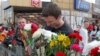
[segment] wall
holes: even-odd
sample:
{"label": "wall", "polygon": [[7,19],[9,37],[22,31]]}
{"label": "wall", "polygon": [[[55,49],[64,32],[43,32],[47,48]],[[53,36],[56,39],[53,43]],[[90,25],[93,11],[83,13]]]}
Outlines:
{"label": "wall", "polygon": [[52,2],[56,3],[60,8],[64,10],[69,9],[73,9],[73,0],[52,0]]}
{"label": "wall", "polygon": [[[31,5],[31,1],[33,0],[9,0],[9,5],[17,6],[21,6],[30,7],[34,7]],[[41,3],[40,6],[41,8]]]}

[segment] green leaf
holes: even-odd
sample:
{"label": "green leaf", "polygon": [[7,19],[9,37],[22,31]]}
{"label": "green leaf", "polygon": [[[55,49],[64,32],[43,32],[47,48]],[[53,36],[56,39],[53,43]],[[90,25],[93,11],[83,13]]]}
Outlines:
{"label": "green leaf", "polygon": [[52,36],[52,40],[56,40],[57,36],[53,35]]}

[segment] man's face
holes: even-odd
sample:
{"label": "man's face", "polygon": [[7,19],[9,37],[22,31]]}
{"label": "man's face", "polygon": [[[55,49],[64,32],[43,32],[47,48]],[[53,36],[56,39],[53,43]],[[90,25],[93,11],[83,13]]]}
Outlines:
{"label": "man's face", "polygon": [[89,26],[89,22],[84,22],[84,25],[87,29]]}
{"label": "man's face", "polygon": [[26,23],[26,19],[19,19],[18,22],[18,26],[21,30],[25,25]]}
{"label": "man's face", "polygon": [[58,21],[58,19],[56,19],[56,18],[52,16],[47,16],[49,17],[45,17],[45,21],[47,25],[47,26],[54,27],[54,29],[57,25]]}

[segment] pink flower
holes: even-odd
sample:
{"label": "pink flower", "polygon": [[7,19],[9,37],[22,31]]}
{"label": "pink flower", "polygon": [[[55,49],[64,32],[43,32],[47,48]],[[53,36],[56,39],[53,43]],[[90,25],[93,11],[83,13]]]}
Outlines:
{"label": "pink flower", "polygon": [[80,48],[78,44],[73,44],[72,46],[71,44],[71,49],[72,49],[78,52],[82,53],[82,49]]}

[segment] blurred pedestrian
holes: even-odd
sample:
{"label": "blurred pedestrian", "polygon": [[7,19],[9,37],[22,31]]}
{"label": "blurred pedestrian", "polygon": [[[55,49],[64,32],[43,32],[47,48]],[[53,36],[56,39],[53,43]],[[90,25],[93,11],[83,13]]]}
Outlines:
{"label": "blurred pedestrian", "polygon": [[100,41],[100,26],[99,26],[96,34],[96,38]]}
{"label": "blurred pedestrian", "polygon": [[90,33],[90,37],[92,38],[92,42],[94,40],[96,40],[97,29],[98,29],[96,25],[95,25],[93,29]]}
{"label": "blurred pedestrian", "polygon": [[[88,42],[89,36],[88,37],[88,32],[87,28],[89,27],[89,21],[87,20],[85,20],[80,30],[80,34],[82,37],[82,42],[80,42],[80,46],[83,50],[84,49]],[[83,53],[82,55],[84,55]],[[84,50],[83,51],[84,53]]]}

